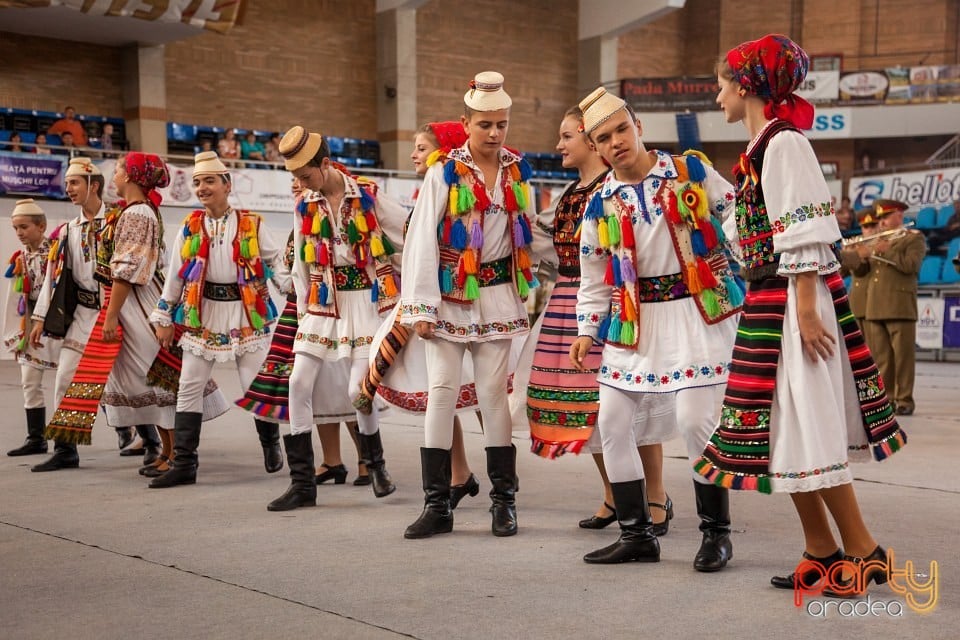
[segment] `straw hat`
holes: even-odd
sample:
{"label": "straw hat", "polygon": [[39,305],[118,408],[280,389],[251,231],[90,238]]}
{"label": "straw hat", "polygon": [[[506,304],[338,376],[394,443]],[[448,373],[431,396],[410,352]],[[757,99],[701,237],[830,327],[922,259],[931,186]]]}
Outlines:
{"label": "straw hat", "polygon": [[593,130],[620,110],[626,108],[626,103],[621,98],[609,93],[602,87],[598,87],[578,104],[583,114],[584,133],[590,134]]}
{"label": "straw hat", "polygon": [[285,133],[278,146],[279,153],[284,157],[285,167],[288,171],[293,171],[302,167],[315,157],[321,146],[323,139],[320,134],[309,132],[301,126],[294,126]]}
{"label": "straw hat", "polygon": [[229,172],[225,165],[221,161],[217,153],[213,151],[205,151],[195,155],[195,163],[193,171],[193,177],[200,175],[210,175],[208,174],[221,175],[228,174]]}
{"label": "straw hat", "polygon": [[10,217],[21,216],[42,216],[46,214],[33,199],[24,199],[16,202],[15,207]]}
{"label": "straw hat", "polygon": [[470,89],[464,94],[464,102],[467,107],[477,112],[491,112],[510,108],[512,104],[510,96],[503,90],[504,76],[496,71],[486,71],[477,74],[470,84]]}
{"label": "straw hat", "polygon": [[92,160],[88,157],[77,156],[71,159],[67,170],[64,177],[79,176],[85,177],[92,176],[101,176],[102,174],[98,167],[93,164]]}

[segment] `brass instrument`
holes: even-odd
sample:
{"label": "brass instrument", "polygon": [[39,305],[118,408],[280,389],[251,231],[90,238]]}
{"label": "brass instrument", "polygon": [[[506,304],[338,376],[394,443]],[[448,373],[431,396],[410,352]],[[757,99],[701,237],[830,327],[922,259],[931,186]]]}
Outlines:
{"label": "brass instrument", "polygon": [[915,223],[912,220],[901,227],[884,231],[868,236],[862,234],[841,240],[841,245],[845,248],[871,242],[883,238],[888,238],[892,240],[899,238],[905,235]]}

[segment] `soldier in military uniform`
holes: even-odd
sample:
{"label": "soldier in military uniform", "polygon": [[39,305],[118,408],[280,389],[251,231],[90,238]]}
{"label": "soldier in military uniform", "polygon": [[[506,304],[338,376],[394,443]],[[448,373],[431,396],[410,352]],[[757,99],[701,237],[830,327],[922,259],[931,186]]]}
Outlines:
{"label": "soldier in military uniform", "polygon": [[926,242],[921,232],[903,227],[903,217],[908,205],[900,201],[882,199],[875,202],[874,213],[879,222],[879,232],[898,231],[868,243],[870,268],[863,328],[864,337],[876,361],[888,395],[895,405],[897,415],[911,415],[915,409],[913,394],[915,371],[915,344],[917,313],[917,288],[919,271],[926,252]]}
{"label": "soldier in military uniform", "polygon": [[852,276],[852,283],[848,292],[850,308],[859,326],[863,329],[863,323],[866,313],[867,291],[870,280],[871,265],[869,257],[873,250],[872,243],[869,239],[878,232],[878,221],[875,216],[875,208],[871,207],[857,211],[857,220],[862,233],[860,237],[851,238],[851,243],[840,251],[841,272],[844,277]]}

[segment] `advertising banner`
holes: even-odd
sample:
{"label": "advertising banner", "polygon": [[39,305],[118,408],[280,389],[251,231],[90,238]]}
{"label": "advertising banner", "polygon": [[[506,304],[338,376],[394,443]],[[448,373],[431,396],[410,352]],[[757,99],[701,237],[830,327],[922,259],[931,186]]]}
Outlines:
{"label": "advertising banner", "polygon": [[923,349],[941,349],[944,345],[944,298],[922,297],[917,299],[918,317],[916,333],[916,347]]}
{"label": "advertising banner", "polygon": [[64,197],[63,178],[68,162],[65,156],[7,152],[0,152],[0,193],[19,194],[60,198]]}
{"label": "advertising banner", "polygon": [[960,197],[960,166],[949,168],[932,168],[928,170],[885,175],[857,177],[851,178],[848,188],[848,195],[854,210],[869,206],[877,199],[884,198],[896,199],[908,204],[913,208],[925,205],[941,205],[950,203]]}
{"label": "advertising banner", "polygon": [[954,296],[948,296],[943,298],[944,304],[944,315],[943,348],[960,348],[960,297]]}
{"label": "advertising banner", "polygon": [[796,92],[800,96],[813,103],[832,102],[837,101],[839,94],[839,85],[840,73],[837,71],[809,71],[803,83]]}
{"label": "advertising banner", "polygon": [[40,9],[50,7],[65,7],[89,15],[97,16],[128,17],[142,20],[166,23],[180,23],[221,33],[229,31],[233,26],[242,10],[242,0],[223,2],[214,2],[199,0],[111,0],[107,1],[75,0],[0,0],[0,9],[11,8],[21,8]]}
{"label": "advertising banner", "polygon": [[636,112],[653,111],[716,110],[717,80],[715,76],[695,76],[689,77],[655,78],[630,78],[621,80],[621,96]]}

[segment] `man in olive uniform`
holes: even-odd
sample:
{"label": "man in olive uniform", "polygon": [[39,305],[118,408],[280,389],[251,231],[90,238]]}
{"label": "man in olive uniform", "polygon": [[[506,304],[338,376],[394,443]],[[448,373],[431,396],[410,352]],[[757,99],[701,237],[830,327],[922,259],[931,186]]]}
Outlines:
{"label": "man in olive uniform", "polygon": [[871,266],[863,327],[864,336],[877,364],[889,398],[895,404],[897,415],[911,415],[915,409],[913,394],[915,371],[915,345],[917,313],[917,288],[919,271],[926,252],[925,238],[919,231],[903,228],[903,217],[908,205],[902,202],[884,199],[874,202],[875,217],[879,220],[879,232],[898,231],[868,243],[871,249],[869,257]]}
{"label": "man in olive uniform", "polygon": [[870,280],[871,265],[869,257],[873,250],[872,243],[869,239],[878,232],[878,221],[875,216],[875,208],[871,207],[857,211],[858,225],[862,231],[861,236],[852,238],[852,243],[840,250],[841,272],[844,277],[852,276],[852,283],[848,291],[849,303],[853,314],[862,332],[864,319],[866,314],[867,290]]}

